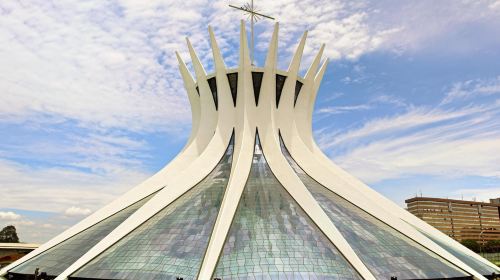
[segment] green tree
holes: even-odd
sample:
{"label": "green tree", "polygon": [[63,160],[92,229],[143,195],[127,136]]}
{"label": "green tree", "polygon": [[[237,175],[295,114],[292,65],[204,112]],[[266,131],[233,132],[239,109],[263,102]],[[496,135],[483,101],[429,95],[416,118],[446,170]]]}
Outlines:
{"label": "green tree", "polygon": [[500,252],[500,240],[490,240],[485,244],[485,248],[484,246],[486,252],[493,253]]}
{"label": "green tree", "polygon": [[0,232],[0,242],[9,243],[19,243],[19,239],[17,234],[16,229],[13,225],[11,225],[4,227]]}
{"label": "green tree", "polygon": [[480,245],[477,241],[468,239],[466,240],[462,240],[461,243],[463,245],[471,250],[475,252],[479,252],[480,250]]}

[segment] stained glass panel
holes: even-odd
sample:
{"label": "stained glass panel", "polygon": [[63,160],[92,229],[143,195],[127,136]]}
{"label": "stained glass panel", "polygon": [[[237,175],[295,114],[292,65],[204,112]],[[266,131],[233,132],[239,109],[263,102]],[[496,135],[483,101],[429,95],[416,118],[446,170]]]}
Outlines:
{"label": "stained glass panel", "polygon": [[72,277],[110,279],[174,279],[178,277],[186,279],[193,279],[197,276],[222,201],[231,169],[232,143],[223,158],[214,170],[201,182],[111,247],[72,275]]}
{"label": "stained glass panel", "polygon": [[353,249],[372,273],[378,279],[390,279],[393,275],[399,279],[426,279],[460,277],[468,276],[466,273],[453,266],[442,258],[377,219],[318,183],[301,169],[293,159],[282,143],[282,151],[294,170]]}
{"label": "stained glass panel", "polygon": [[222,252],[214,274],[215,278],[228,279],[360,279],[356,272],[280,184],[271,171],[258,145],[256,145],[251,171]]}
{"label": "stained glass panel", "polygon": [[38,267],[40,272],[45,272],[50,276],[57,276],[72,264],[101,240],[149,200],[154,195],[151,195],[143,199],[102,221],[87,229],[68,239],[35,257],[10,270],[9,272],[21,274],[33,274]]}

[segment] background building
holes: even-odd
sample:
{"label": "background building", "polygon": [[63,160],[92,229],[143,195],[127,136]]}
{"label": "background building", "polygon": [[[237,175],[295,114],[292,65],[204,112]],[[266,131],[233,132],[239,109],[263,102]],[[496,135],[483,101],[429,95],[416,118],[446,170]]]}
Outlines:
{"label": "background building", "polygon": [[39,246],[38,244],[16,243],[0,243],[0,268],[1,268],[17,260],[30,252],[35,249]]}
{"label": "background building", "polygon": [[424,197],[414,197],[405,201],[408,207],[408,211],[458,241],[469,239],[478,241],[483,244],[491,240],[500,240],[500,199],[490,199],[490,203],[471,201]]}

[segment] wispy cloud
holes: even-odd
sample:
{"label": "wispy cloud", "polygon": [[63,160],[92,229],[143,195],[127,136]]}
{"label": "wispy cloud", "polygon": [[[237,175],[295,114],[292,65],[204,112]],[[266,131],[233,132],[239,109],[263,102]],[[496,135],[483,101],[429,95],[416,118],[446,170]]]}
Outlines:
{"label": "wispy cloud", "polygon": [[347,131],[316,134],[320,146],[327,152],[341,165],[366,181],[372,183],[390,179],[416,175],[457,176],[483,176],[500,178],[498,167],[500,163],[500,158],[493,151],[500,150],[500,125],[497,121],[500,117],[500,100],[490,104],[447,108],[423,106],[419,107],[411,107],[403,113],[390,116],[372,119],[357,128]]}
{"label": "wispy cloud", "polygon": [[[152,1],[145,3],[133,1],[92,2],[47,2],[27,3],[3,1],[0,5],[2,26],[9,26],[0,31],[0,91],[0,115],[2,121],[45,120],[44,116],[75,120],[86,125],[124,128],[128,130],[171,130],[189,123],[190,114],[177,71],[174,50],[180,50],[187,59],[183,38],[189,35],[205,64],[211,65],[211,54],[207,38],[206,26],[211,23],[216,29],[220,44],[230,64],[236,62],[238,39],[238,23],[241,16],[239,12],[229,10],[226,1],[176,1],[167,2]],[[491,18],[496,14],[495,4],[491,2],[440,4],[446,13],[423,4],[398,4],[391,13],[367,1],[301,1],[281,0],[263,3],[259,7],[277,18],[281,23],[281,37],[282,55],[288,57],[295,47],[299,35],[306,29],[310,30],[305,61],[309,60],[321,43],[327,43],[326,55],[332,58],[355,58],[383,47],[382,44],[396,45],[407,36],[418,34],[440,33],[439,22],[448,20],[446,27],[457,21],[471,21],[476,19]],[[268,24],[259,26],[259,48],[266,48],[272,27]],[[439,13],[439,16],[426,16],[423,12]],[[414,16],[402,17],[400,13],[410,13]],[[387,13],[392,20],[382,20]]]}
{"label": "wispy cloud", "polygon": [[[349,113],[353,113],[361,111],[373,110],[377,109],[382,105],[390,105],[396,107],[408,108],[409,106],[405,101],[399,98],[394,96],[385,95],[381,95],[362,104],[339,106],[321,106],[314,112],[319,118],[323,118],[326,116],[342,114]],[[327,98],[321,102],[326,103],[333,101],[342,96],[342,94],[335,94],[331,97]]]}
{"label": "wispy cloud", "polygon": [[500,187],[492,187],[490,188],[477,188],[463,189],[459,189],[454,192],[455,195],[462,194],[470,197],[479,201],[489,201],[489,199],[494,198],[499,198],[500,196]]}
{"label": "wispy cloud", "polygon": [[443,101],[444,104],[459,100],[468,100],[479,97],[484,96],[496,95],[500,95],[500,76],[493,79],[485,80],[482,79],[470,80],[464,82],[460,82],[453,84],[451,88],[447,93],[445,98]]}
{"label": "wispy cloud", "polygon": [[7,213],[11,212],[21,216],[16,220],[0,219],[0,225],[14,224],[18,228],[23,241],[43,242],[90,213],[101,207],[148,177],[153,171],[147,168],[146,161],[150,159],[151,153],[149,144],[141,138],[121,130],[89,130],[84,128],[76,129],[71,125],[60,124],[40,127],[0,126],[0,131],[4,136],[0,145],[0,187],[2,191],[1,208],[14,210],[1,210]]}
{"label": "wispy cloud", "polygon": [[[496,0],[482,0],[478,1],[400,1],[396,2],[388,1],[373,1],[370,22],[377,25],[392,26],[396,31],[385,39],[381,47],[400,52],[419,50],[427,48],[438,48],[447,53],[453,52],[476,51],[481,43],[492,41],[500,42],[498,37],[477,41],[472,44],[464,41],[463,30],[461,34],[456,34],[457,29],[478,24],[481,24],[482,28],[472,28],[474,34],[488,36],[488,30],[500,31],[500,26],[497,19],[500,14]],[[438,44],[434,43],[439,40],[443,40]],[[434,42],[432,46],[428,42]]]}
{"label": "wispy cloud", "polygon": [[[172,48],[182,47],[183,27],[196,19],[175,23],[173,28],[163,29],[150,38],[152,30],[159,30],[150,25],[151,31],[146,30],[146,18],[138,18],[129,12],[128,8],[119,4],[114,5],[102,2],[70,3],[57,3],[41,2],[23,5],[19,2],[2,2],[0,22],[10,28],[0,30],[0,57],[2,61],[0,68],[0,88],[2,92],[0,99],[0,114],[2,121],[44,120],[43,115],[56,116],[62,119],[75,120],[84,125],[125,128],[129,130],[169,130],[174,126],[188,124],[190,114],[175,67],[173,52],[169,51],[168,58],[160,59],[167,38],[174,38]],[[164,17],[164,24],[169,25],[169,21],[174,22],[176,18]]]}
{"label": "wispy cloud", "polygon": [[20,164],[15,162],[2,160],[0,163],[0,186],[4,195],[2,197],[2,207],[7,208],[17,208],[21,207],[26,210],[41,210],[57,212],[62,212],[71,207],[77,202],[83,207],[95,210],[140,182],[147,177],[150,173],[142,173],[135,170],[118,170],[113,173],[99,174],[65,168],[52,167],[38,168]]}
{"label": "wispy cloud", "polygon": [[371,109],[370,105],[363,104],[363,105],[343,106],[338,106],[324,107],[317,110],[316,113],[321,114],[330,114],[328,115],[340,114],[348,112],[359,111]]}
{"label": "wispy cloud", "polygon": [[[229,9],[225,1],[178,1],[141,3],[133,1],[96,2],[57,3],[41,2],[26,4],[19,2],[2,2],[0,23],[10,28],[0,30],[0,89],[3,93],[0,97],[0,115],[2,122],[22,122],[28,120],[39,122],[72,120],[86,126],[106,128],[121,128],[134,131],[166,131],[173,132],[189,123],[189,108],[177,70],[174,50],[180,50],[183,57],[188,58],[183,37],[189,36],[206,65],[211,65],[211,52],[208,44],[206,26],[211,23],[216,29],[220,45],[230,65],[236,62],[240,13]],[[373,51],[381,42],[385,29],[377,30],[367,24],[367,14],[361,10],[365,5],[355,5],[346,1],[325,1],[321,3],[311,0],[297,2],[288,0],[268,2],[261,7],[282,22],[280,39],[284,57],[288,56],[295,46],[298,37],[303,30],[310,29],[307,55],[313,55],[312,48],[318,48],[321,43],[328,43],[327,55],[334,58],[356,58],[365,53]],[[261,25],[260,42],[267,44],[272,25]]]}
{"label": "wispy cloud", "polygon": [[[76,222],[85,216],[98,209],[151,175],[149,172],[141,172],[139,168],[126,169],[122,166],[103,173],[78,170],[73,168],[49,166],[41,167],[36,167],[5,160],[0,160],[0,188],[2,192],[0,215],[0,226],[12,224],[19,228],[23,241],[34,242],[43,242]],[[47,213],[37,218],[39,210]],[[22,216],[19,211],[30,212]],[[1,210],[3,209],[19,209],[17,210]]]}

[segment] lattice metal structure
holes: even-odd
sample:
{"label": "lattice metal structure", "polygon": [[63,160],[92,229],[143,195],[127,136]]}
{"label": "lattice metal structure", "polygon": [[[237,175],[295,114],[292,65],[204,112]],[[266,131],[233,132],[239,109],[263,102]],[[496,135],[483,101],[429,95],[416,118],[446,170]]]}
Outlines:
{"label": "lattice metal structure", "polygon": [[0,275],[8,279],[33,279],[35,269],[47,279],[245,279],[489,279],[500,272],[498,268],[373,190],[334,164],[323,154],[314,141],[312,133],[312,116],[316,96],[328,62],[320,63],[324,46],[319,51],[304,77],[299,76],[300,63],[307,34],[302,37],[286,71],[277,70],[278,23],[275,26],[264,67],[252,66],[245,25],[241,22],[239,64],[236,69],[227,69],[211,28],[209,29],[215,72],[207,74],[188,40],[188,46],[196,79],[190,73],[178,54],[180,69],[192,108],[192,132],[187,144],[177,157],[155,175],[16,262],[0,270]]}

